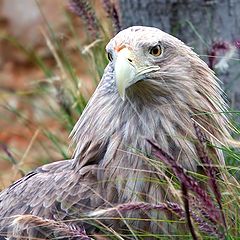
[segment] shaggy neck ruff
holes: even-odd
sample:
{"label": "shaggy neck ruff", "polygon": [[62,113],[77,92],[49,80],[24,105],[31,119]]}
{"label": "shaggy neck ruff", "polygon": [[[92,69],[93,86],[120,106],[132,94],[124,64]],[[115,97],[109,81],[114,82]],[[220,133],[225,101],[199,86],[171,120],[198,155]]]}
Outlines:
{"label": "shaggy neck ruff", "polygon": [[[78,169],[90,164],[97,164],[99,180],[115,181],[119,191],[124,198],[133,199],[133,194],[147,192],[147,190],[152,185],[142,180],[151,177],[156,169],[147,158],[151,156],[151,148],[146,140],[149,139],[156,141],[162,149],[172,156],[187,169],[196,171],[198,163],[194,142],[196,138],[191,116],[197,121],[200,126],[207,130],[207,136],[210,142],[214,145],[219,145],[219,142],[226,143],[226,139],[229,137],[227,127],[228,126],[226,117],[218,113],[226,107],[221,95],[222,93],[213,74],[202,61],[195,61],[195,75],[191,75],[187,79],[185,74],[177,77],[166,77],[168,87],[166,87],[166,81],[158,82],[152,79],[141,82],[127,92],[127,98],[124,102],[120,97],[114,87],[114,82],[106,84],[109,80],[109,76],[104,76],[95,93],[76,125],[73,131],[74,135],[74,140],[77,144],[75,155],[74,167]],[[221,151],[216,150],[216,159],[221,165],[224,161]],[[113,66],[109,65],[107,71],[112,67]],[[206,82],[211,83],[206,86]]]}

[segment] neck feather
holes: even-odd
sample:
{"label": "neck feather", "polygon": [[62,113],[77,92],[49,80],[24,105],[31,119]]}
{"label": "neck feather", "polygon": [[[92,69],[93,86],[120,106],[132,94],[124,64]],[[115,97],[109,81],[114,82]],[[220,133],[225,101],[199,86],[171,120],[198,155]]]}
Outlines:
{"label": "neck feather", "polygon": [[[221,92],[212,73],[209,71],[206,75],[215,87],[208,92],[205,86],[198,86],[198,90],[194,91],[188,87],[169,96],[154,94],[159,96],[151,99],[146,85],[144,94],[144,88],[138,86],[135,90],[136,95],[129,93],[127,100],[123,102],[116,91],[106,92],[104,81],[102,81],[73,130],[74,136],[74,140],[77,145],[75,155],[75,165],[81,167],[87,164],[96,163],[102,165],[104,168],[113,164],[129,166],[138,164],[136,160],[136,155],[143,154],[146,156],[151,156],[151,148],[145,139],[150,139],[154,140],[159,144],[161,148],[180,161],[185,167],[195,170],[197,163],[192,160],[196,158],[194,142],[196,138],[191,116],[206,130],[209,140],[215,145],[219,145],[219,142],[226,143],[226,137],[229,137],[227,127],[227,121],[224,115],[217,113],[222,111],[222,106],[225,106],[221,96]],[[141,94],[139,94],[138,89],[143,89]]]}

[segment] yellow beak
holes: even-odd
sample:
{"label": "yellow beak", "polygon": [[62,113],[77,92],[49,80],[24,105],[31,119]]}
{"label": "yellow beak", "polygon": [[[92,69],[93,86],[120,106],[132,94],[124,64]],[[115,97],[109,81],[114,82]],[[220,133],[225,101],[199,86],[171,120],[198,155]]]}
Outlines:
{"label": "yellow beak", "polygon": [[137,71],[136,67],[133,63],[134,57],[132,53],[129,49],[125,48],[124,48],[118,52],[117,57],[115,61],[115,71],[116,83],[120,97],[124,100],[125,100],[125,93],[127,88],[136,82],[137,82],[136,75],[138,71]]}

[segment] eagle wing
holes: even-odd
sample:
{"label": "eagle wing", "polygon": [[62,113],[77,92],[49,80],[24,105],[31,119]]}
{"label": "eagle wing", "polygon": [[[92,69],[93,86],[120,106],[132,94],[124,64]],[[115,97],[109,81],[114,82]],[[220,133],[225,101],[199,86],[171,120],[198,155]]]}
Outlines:
{"label": "eagle wing", "polygon": [[99,194],[99,185],[96,176],[96,165],[88,165],[79,170],[74,170],[72,167],[72,160],[66,160],[45,165],[31,172],[13,184],[8,188],[0,193],[0,236],[10,230],[17,215],[26,215],[28,214],[41,217],[45,219],[52,219],[58,221],[75,219],[80,217],[81,213],[88,212],[105,203]]}

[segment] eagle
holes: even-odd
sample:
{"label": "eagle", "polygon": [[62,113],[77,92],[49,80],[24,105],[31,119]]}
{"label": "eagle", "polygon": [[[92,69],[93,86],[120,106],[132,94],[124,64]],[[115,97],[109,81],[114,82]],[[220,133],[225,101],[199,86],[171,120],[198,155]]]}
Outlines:
{"label": "eagle", "polygon": [[[162,170],[156,169],[156,164],[161,161],[156,158],[153,165],[151,159],[153,152],[153,147],[149,143],[149,139],[154,141],[169,155],[187,170],[197,172],[200,164],[197,156],[196,143],[197,136],[193,124],[194,120],[204,131],[209,142],[208,148],[217,164],[224,165],[224,158],[220,148],[211,147],[228,143],[230,129],[228,119],[224,113],[227,107],[224,95],[217,78],[214,73],[207,65],[193,50],[177,38],[154,27],[138,26],[132,26],[120,32],[110,40],[106,47],[109,62],[105,69],[103,76],[91,99],[73,129],[71,134],[76,146],[73,159],[60,161],[41,166],[17,181],[0,193],[0,235],[13,239],[39,238],[52,239],[58,234],[59,239],[85,239],[80,237],[70,238],[60,234],[63,225],[76,232],[86,232],[90,234],[101,232],[103,228],[118,232],[127,232],[129,228],[139,232],[162,233],[169,234],[174,232],[174,223],[168,223],[167,219],[174,219],[171,212],[145,211],[129,211],[123,216],[101,220],[89,218],[96,213],[100,214],[102,209],[135,202],[143,202],[155,204],[173,201],[176,197],[166,181],[166,168],[162,163]],[[42,221],[49,221],[47,227],[37,223]],[[58,227],[58,232],[50,229],[55,223]],[[161,221],[144,221],[144,219],[157,219]],[[124,219],[130,219],[127,223]]]}

